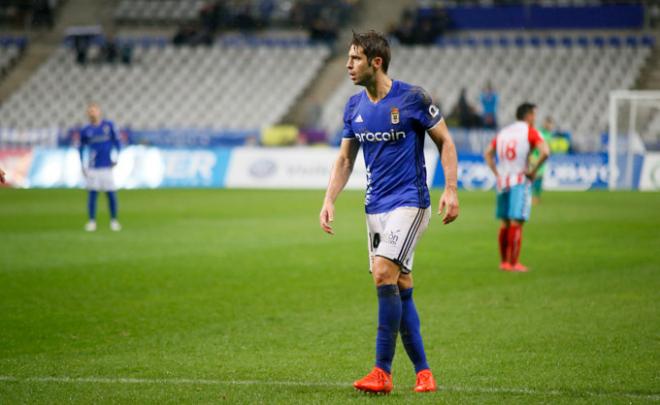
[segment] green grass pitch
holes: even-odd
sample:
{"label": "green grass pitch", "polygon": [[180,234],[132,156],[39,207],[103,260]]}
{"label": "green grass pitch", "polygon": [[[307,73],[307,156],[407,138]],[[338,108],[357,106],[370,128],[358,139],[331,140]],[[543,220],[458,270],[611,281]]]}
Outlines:
{"label": "green grass pitch", "polygon": [[[422,395],[411,392],[415,375],[400,343],[393,368],[395,389],[391,395],[374,397],[354,392],[350,384],[370,370],[373,363],[376,315],[375,290],[367,270],[366,235],[361,192],[344,192],[338,202],[334,237],[323,234],[317,223],[323,191],[183,190],[121,191],[119,196],[122,233],[109,232],[105,196],[99,198],[99,231],[85,234],[85,193],[81,190],[4,190],[0,190],[0,403],[411,403],[643,403],[660,401],[660,193],[546,193],[526,229],[521,260],[533,270],[527,274],[507,274],[498,270],[493,193],[461,192],[461,215],[457,223],[444,227],[436,215],[418,248],[415,260],[416,297],[429,361],[442,386],[440,392]],[[440,191],[433,190],[434,207]]]}

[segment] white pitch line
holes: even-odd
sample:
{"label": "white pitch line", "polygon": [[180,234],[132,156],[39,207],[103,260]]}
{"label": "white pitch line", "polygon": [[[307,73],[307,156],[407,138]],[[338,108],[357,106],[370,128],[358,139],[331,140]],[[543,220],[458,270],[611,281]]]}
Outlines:
{"label": "white pitch line", "polygon": [[[46,376],[24,377],[4,376],[0,375],[0,382],[4,382],[77,383],[124,384],[149,384],[172,385],[246,385],[324,387],[351,387],[350,383],[330,382],[314,382],[265,380],[228,380],[206,379],[165,378],[87,377],[62,377]],[[572,396],[579,395],[597,397],[623,396],[631,398],[660,401],[660,394],[644,394],[640,393],[615,391],[611,392],[603,392],[584,390],[540,390],[528,388],[483,387],[449,386],[442,385],[438,387],[440,391],[446,391],[468,393],[503,394],[559,396]]]}

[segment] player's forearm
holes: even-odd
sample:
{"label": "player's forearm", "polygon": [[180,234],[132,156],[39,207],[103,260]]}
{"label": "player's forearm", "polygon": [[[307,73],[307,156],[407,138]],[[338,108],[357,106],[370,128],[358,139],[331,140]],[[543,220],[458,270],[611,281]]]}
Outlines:
{"label": "player's forearm", "polygon": [[347,183],[353,168],[353,162],[344,157],[339,157],[335,163],[332,170],[328,186],[326,191],[325,200],[329,202],[334,203],[341,192]]}
{"label": "player's forearm", "polygon": [[546,144],[542,144],[544,145],[540,148],[540,152],[539,157],[537,161],[531,171],[535,174],[541,166],[545,163],[548,158],[550,154],[549,148],[548,148]]}
{"label": "player's forearm", "polygon": [[444,139],[444,141],[440,151],[441,157],[441,162],[445,176],[445,188],[452,188],[456,189],[457,185],[457,154],[455,146],[451,138]]}
{"label": "player's forearm", "polygon": [[495,162],[491,156],[488,156],[486,159],[487,165],[495,176],[497,177],[498,175],[498,173]]}
{"label": "player's forearm", "polygon": [[489,147],[484,154],[484,158],[488,167],[489,167],[492,173],[493,173],[497,178],[498,174],[494,158],[494,150],[490,147]]}

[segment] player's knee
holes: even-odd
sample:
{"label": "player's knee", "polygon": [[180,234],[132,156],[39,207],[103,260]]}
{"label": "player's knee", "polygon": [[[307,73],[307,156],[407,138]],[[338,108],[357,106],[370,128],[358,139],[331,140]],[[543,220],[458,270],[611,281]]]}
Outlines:
{"label": "player's knee", "polygon": [[375,257],[373,265],[373,272],[372,272],[375,284],[378,286],[388,284],[397,284],[399,276],[399,266],[395,263],[388,259],[380,257]]}
{"label": "player's knee", "polygon": [[402,273],[399,277],[398,280],[398,284],[399,290],[405,290],[409,289],[413,287],[413,282],[412,277],[410,274],[406,274]]}

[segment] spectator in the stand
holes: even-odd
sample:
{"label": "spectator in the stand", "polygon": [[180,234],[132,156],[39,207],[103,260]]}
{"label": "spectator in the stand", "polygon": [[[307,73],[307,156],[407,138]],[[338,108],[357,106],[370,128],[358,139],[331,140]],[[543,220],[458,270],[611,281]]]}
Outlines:
{"label": "spectator in the stand", "polygon": [[184,45],[189,44],[193,37],[194,37],[195,31],[191,24],[183,25],[179,27],[174,36],[172,40],[173,44],[178,46],[179,45]]}
{"label": "spectator in the stand", "polygon": [[411,45],[415,43],[415,22],[413,12],[410,10],[405,10],[403,14],[401,23],[396,27],[390,30],[390,34],[397,38],[400,43],[406,45]]}
{"label": "spectator in the stand", "polygon": [[114,37],[110,35],[108,35],[102,49],[102,53],[103,61],[107,63],[113,64],[117,61],[119,54],[119,48],[117,43]]}
{"label": "spectator in the stand", "polygon": [[337,37],[338,24],[336,22],[334,17],[329,9],[322,9],[320,14],[315,17],[309,28],[310,34],[310,38],[315,41],[325,42],[329,43],[334,41]]}
{"label": "spectator in the stand", "polygon": [[86,35],[77,35],[73,37],[73,44],[76,57],[76,62],[81,65],[87,65],[87,60],[88,52],[91,40],[90,36]]}
{"label": "spectator in the stand", "polygon": [[216,2],[209,2],[204,5],[201,9],[199,15],[201,24],[204,29],[210,32],[216,32],[220,27],[223,21],[223,18],[225,14],[225,10],[223,2],[218,1]]}
{"label": "spectator in the stand", "polygon": [[658,28],[660,25],[660,4],[657,2],[650,2],[646,7],[648,18],[650,28]]}
{"label": "spectator in the stand", "polygon": [[120,48],[120,58],[122,63],[126,65],[130,65],[132,62],[133,49],[132,45],[128,43],[124,43]]}
{"label": "spectator in the stand", "polygon": [[497,92],[494,89],[490,80],[480,95],[480,100],[482,107],[482,115],[483,127],[489,129],[497,129],[497,118],[498,96]]}
{"label": "spectator in the stand", "polygon": [[442,8],[437,7],[420,12],[419,10],[407,9],[403,12],[400,24],[394,28],[389,30],[390,35],[396,37],[400,43],[408,45],[413,44],[431,44],[435,42],[438,37],[444,34],[448,26],[448,19],[445,11]]}
{"label": "spectator in the stand", "polygon": [[482,126],[481,118],[476,109],[467,99],[467,89],[462,87],[458,103],[457,108],[458,117],[460,126],[467,129],[473,128],[477,128]]}
{"label": "spectator in the stand", "polygon": [[132,46],[128,43],[120,44],[113,35],[108,35],[101,49],[101,62],[113,64],[119,61],[124,64],[129,65],[132,61]]}
{"label": "spectator in the stand", "polygon": [[54,27],[54,17],[52,0],[32,0],[33,13],[32,16],[32,22],[35,26],[39,26],[43,25],[51,29]]}
{"label": "spectator in the stand", "polygon": [[184,45],[189,45],[193,46],[200,45],[205,45],[210,46],[213,42],[213,33],[208,31],[205,29],[198,29],[194,24],[186,24],[188,25],[181,26],[175,34],[172,40],[173,44],[177,46]]}
{"label": "spectator in the stand", "polygon": [[250,4],[244,4],[239,10],[235,17],[235,21],[236,27],[240,30],[248,30],[257,28],[257,22],[253,16],[251,12]]}

